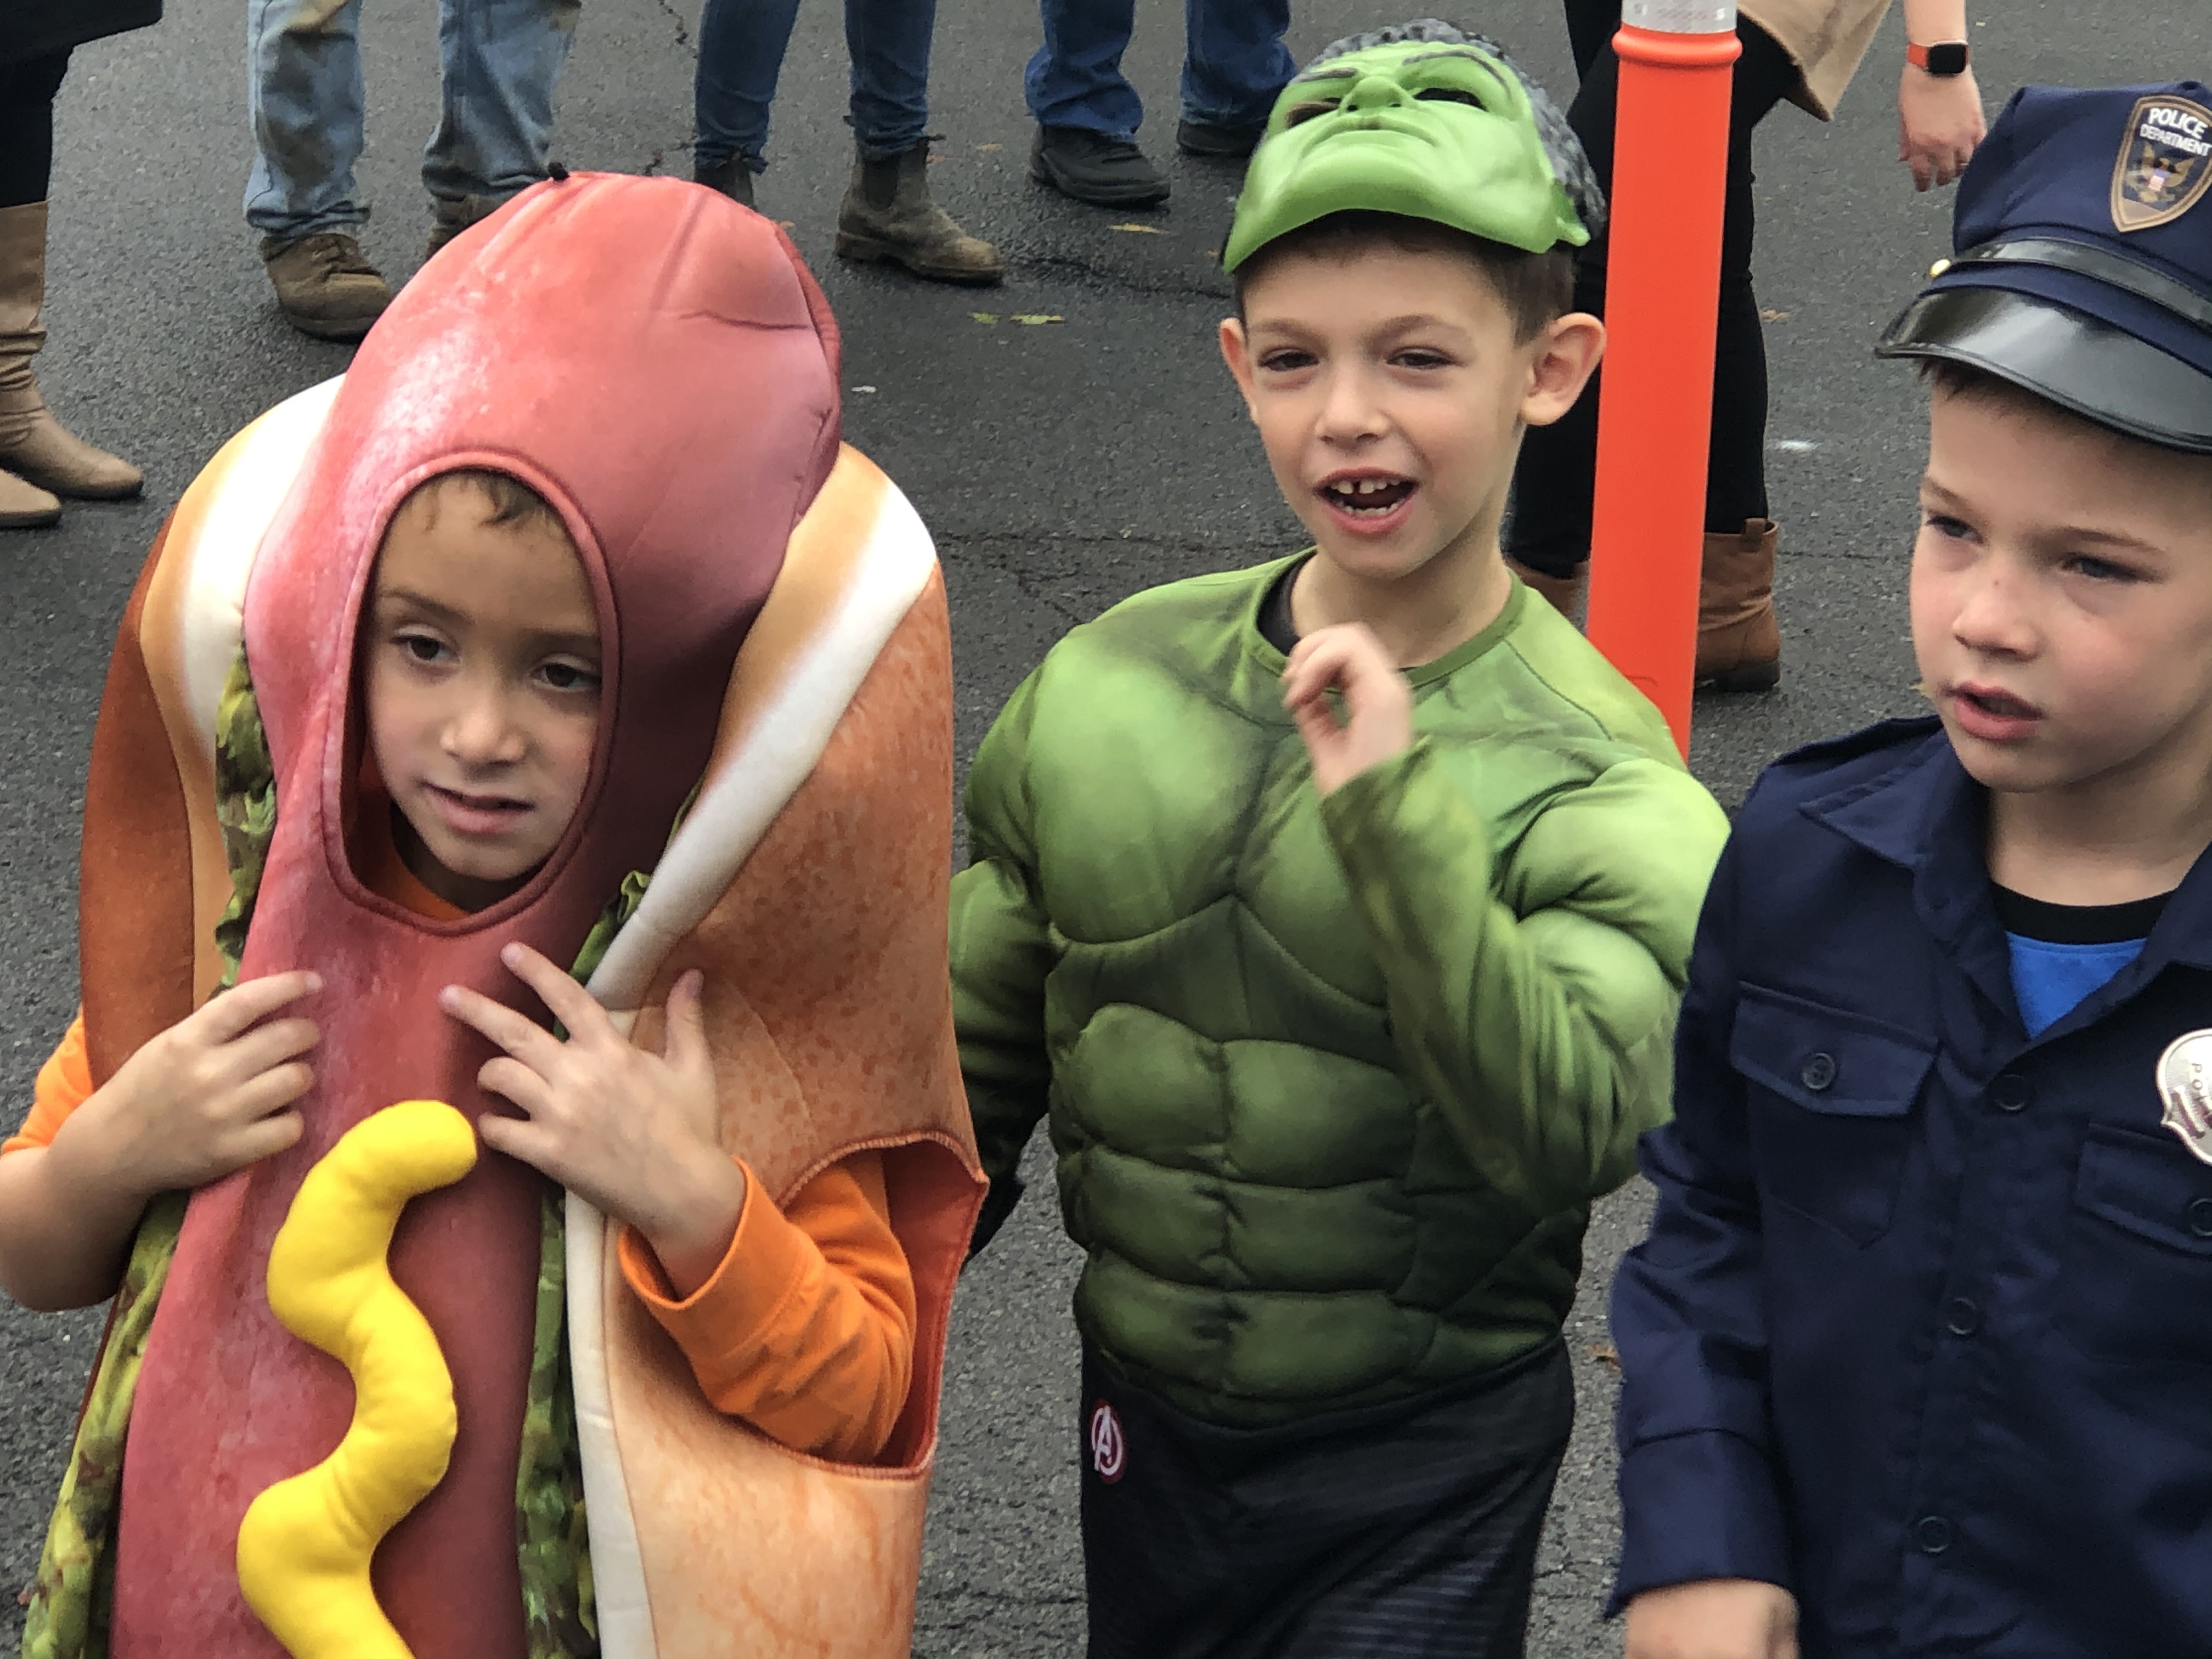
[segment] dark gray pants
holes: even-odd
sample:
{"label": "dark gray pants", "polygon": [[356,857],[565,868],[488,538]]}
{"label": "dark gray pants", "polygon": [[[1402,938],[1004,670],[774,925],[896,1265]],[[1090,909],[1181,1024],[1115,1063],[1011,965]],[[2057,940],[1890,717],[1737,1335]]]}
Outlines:
{"label": "dark gray pants", "polygon": [[1089,1659],[1522,1659],[1540,1531],[1572,1425],[1573,1389],[1565,1345],[1557,1341],[1499,1371],[1391,1406],[1328,1414],[1275,1429],[1228,1430],[1168,1408],[1086,1351],[1082,1414],[1082,1522],[1089,1602]]}

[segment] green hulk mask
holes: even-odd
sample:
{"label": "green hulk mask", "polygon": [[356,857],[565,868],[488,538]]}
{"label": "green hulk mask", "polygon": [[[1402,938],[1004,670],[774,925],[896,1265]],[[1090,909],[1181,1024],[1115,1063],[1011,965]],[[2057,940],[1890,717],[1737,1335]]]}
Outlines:
{"label": "green hulk mask", "polygon": [[1494,44],[1443,23],[1427,21],[1398,26],[1336,43],[1310,64],[1281,93],[1248,172],[1223,261],[1231,271],[1267,243],[1334,212],[1358,210],[1432,221],[1531,253],[1585,244],[1602,224],[1602,198],[1578,143],[1555,106]]}

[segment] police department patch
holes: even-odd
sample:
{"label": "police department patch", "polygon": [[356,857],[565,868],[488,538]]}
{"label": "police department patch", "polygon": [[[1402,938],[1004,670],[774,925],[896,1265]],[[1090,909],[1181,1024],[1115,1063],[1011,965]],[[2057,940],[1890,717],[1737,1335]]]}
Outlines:
{"label": "police department patch", "polygon": [[2122,232],[2139,231],[2170,222],[2191,209],[2212,186],[2212,111],[2191,100],[2162,94],[2141,98],[2131,113],[2114,172],[2110,197],[2114,226]]}

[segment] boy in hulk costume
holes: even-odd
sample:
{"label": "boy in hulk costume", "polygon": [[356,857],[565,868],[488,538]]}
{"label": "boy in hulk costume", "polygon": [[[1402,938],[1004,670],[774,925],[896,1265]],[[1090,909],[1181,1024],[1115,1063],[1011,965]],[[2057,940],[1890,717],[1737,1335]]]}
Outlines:
{"label": "boy in hulk costume", "polygon": [[0,1163],[0,1283],[33,1306],[117,1298],[28,1612],[28,1656],[283,1656],[239,1589],[238,1522],[255,1497],[331,1451],[353,1406],[347,1370],[277,1325],[264,1293],[270,1243],[307,1171],[356,1121],[408,1097],[449,1101],[481,1127],[474,1170],[408,1205],[389,1253],[393,1279],[428,1321],[451,1374],[459,1428],[443,1479],[374,1550],[377,1602],[417,1659],[906,1654],[950,1285],[979,1203],[943,975],[951,680],[943,594],[925,531],[889,482],[838,440],[835,325],[787,241],[758,216],[684,183],[576,176],[538,187],[441,257],[385,316],[342,381],[301,394],[234,440],[178,505],[127,607],[94,743],[81,878],[82,1009]]}
{"label": "boy in hulk costume", "polygon": [[1286,499],[1315,538],[1307,553],[1141,594],[1069,635],[1017,692],[979,753],[967,799],[975,862],[954,881],[952,955],[961,1060],[992,1193],[979,1240],[1005,1218],[1030,1130],[1048,1116],[1066,1225],[1089,1256],[1075,1297],[1084,1351],[1082,1509],[1091,1659],[1520,1655],[1540,1526],[1570,1430],[1572,1385],[1559,1328],[1572,1300],[1589,1204],[1630,1174],[1637,1134],[1665,1117],[1672,1024],[1698,902],[1726,826],[1650,706],[1502,563],[1498,531],[1522,430],[1565,413],[1598,360],[1602,325],[1566,310],[1570,261],[1601,205],[1565,122],[1494,46],[1426,22],[1339,43],[1288,86],[1254,159],[1225,252],[1238,297],[1220,342]]}

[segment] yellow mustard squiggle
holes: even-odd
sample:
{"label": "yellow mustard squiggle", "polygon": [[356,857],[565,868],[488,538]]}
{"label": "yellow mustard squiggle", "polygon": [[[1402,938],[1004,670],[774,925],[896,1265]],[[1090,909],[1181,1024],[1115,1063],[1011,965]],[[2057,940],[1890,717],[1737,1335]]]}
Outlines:
{"label": "yellow mustard squiggle", "polygon": [[429,1323],[390,1276],[386,1254],[401,1210],[412,1197],[458,1181],[477,1161],[476,1134],[465,1118],[447,1103],[417,1100],[393,1104],[353,1127],[307,1174],[271,1249],[266,1281],[271,1309],[288,1330],[343,1362],[355,1380],[355,1414],[340,1445],[322,1462],[259,1493],[245,1515],[236,1543],[239,1578],[247,1602],[295,1659],[411,1659],[409,1650],[377,1602],[370,1581],[370,1559],[382,1537],[438,1485],[447,1470],[457,1424],[451,1376]]}

